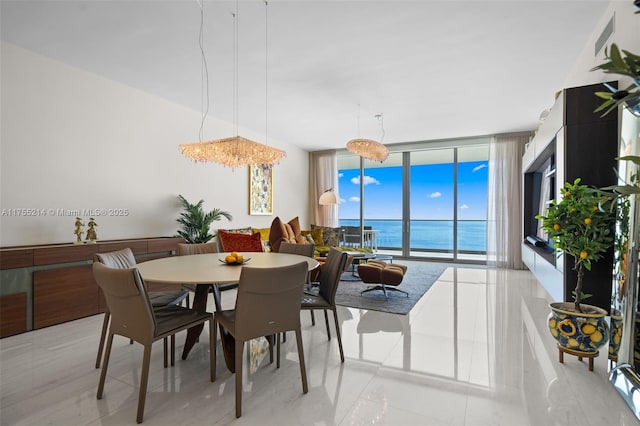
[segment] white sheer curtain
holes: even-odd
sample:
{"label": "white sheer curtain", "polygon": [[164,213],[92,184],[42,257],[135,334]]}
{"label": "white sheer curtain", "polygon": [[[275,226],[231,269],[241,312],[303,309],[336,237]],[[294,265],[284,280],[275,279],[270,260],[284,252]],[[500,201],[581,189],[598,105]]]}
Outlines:
{"label": "white sheer curtain", "polygon": [[490,144],[489,153],[488,198],[487,233],[487,264],[496,267],[514,269],[525,269],[521,256],[521,246],[523,238],[522,227],[522,157],[524,153],[525,144],[529,142],[531,135],[527,134],[511,134],[494,136]]}
{"label": "white sheer curtain", "polygon": [[315,212],[311,223],[322,226],[333,227],[338,227],[338,205],[319,205],[318,201],[320,196],[328,189],[333,189],[339,200],[338,187],[337,156],[335,149],[334,151],[312,152],[310,155],[310,164],[309,169],[310,173],[309,184],[309,193],[310,211]]}

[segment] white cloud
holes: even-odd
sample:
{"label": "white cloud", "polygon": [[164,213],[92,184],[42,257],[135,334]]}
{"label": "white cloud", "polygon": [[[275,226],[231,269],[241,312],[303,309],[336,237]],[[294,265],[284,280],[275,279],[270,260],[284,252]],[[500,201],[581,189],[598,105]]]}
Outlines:
{"label": "white cloud", "polygon": [[342,204],[346,202],[346,200],[345,199],[340,197],[338,200],[338,204]]}
{"label": "white cloud", "polygon": [[[363,182],[364,186],[371,184],[373,184],[380,185],[380,182],[376,179],[370,176],[364,176],[363,178]],[[360,184],[360,180],[359,176],[351,179],[351,183],[358,185]]]}
{"label": "white cloud", "polygon": [[360,198],[356,196],[352,196],[354,197],[350,197],[349,200],[351,202],[360,202]]}
{"label": "white cloud", "polygon": [[438,198],[442,196],[442,193],[438,191],[435,192],[429,195],[429,198]]}
{"label": "white cloud", "polygon": [[338,178],[340,178],[344,176],[344,174],[343,173],[339,173],[338,176]]}
{"label": "white cloud", "polygon": [[488,167],[489,166],[485,163],[482,164],[477,166],[472,169],[473,174],[474,173],[480,170]]}
{"label": "white cloud", "polygon": [[469,209],[470,207],[466,204],[462,204],[460,207],[460,209]]}

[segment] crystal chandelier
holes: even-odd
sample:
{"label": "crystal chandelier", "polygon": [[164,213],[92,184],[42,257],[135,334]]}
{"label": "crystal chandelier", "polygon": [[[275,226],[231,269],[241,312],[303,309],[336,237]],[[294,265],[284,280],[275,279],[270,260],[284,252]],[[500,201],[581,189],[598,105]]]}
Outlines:
{"label": "crystal chandelier", "polygon": [[[383,162],[388,158],[389,152],[388,148],[380,142],[369,139],[363,139],[360,138],[351,140],[347,144],[347,150],[366,159],[379,162]],[[384,129],[382,119],[382,114],[378,114],[374,116],[379,121],[382,131],[382,135],[381,142],[384,137]]]}
{"label": "crystal chandelier", "polygon": [[[233,168],[247,165],[256,164],[275,165],[286,155],[285,151],[274,148],[251,140],[238,135],[237,116],[237,103],[238,49],[237,45],[238,35],[238,1],[236,0],[236,11],[232,14],[234,18],[234,123],[236,131],[236,136],[208,141],[202,141],[202,133],[206,112],[203,111],[202,121],[200,129],[200,142],[182,144],[178,147],[186,157],[196,162],[210,162]],[[200,49],[202,53],[203,80],[207,85],[206,91],[207,107],[208,112],[208,73],[203,45],[203,31],[204,13],[203,2],[199,2],[201,9],[200,38]],[[268,54],[267,45],[267,27],[265,23],[265,85],[266,83],[266,68]],[[265,21],[267,21],[266,9],[267,4],[265,0]]]}
{"label": "crystal chandelier", "polygon": [[197,162],[215,162],[233,168],[250,164],[263,164],[272,165],[278,163],[286,152],[245,138],[240,136],[226,138],[205,142],[186,144],[180,145],[180,149],[185,156]]}

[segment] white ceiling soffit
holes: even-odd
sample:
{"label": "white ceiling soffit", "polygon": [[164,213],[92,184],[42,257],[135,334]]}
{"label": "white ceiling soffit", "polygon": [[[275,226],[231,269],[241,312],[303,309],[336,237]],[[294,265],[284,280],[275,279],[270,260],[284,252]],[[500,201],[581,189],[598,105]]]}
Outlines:
{"label": "white ceiling soffit", "polygon": [[[238,28],[238,125],[263,134],[267,115],[269,141],[285,141],[308,150],[343,148],[350,138],[365,137],[380,140],[382,132],[375,114],[384,113],[384,144],[475,136],[535,129],[541,111],[552,105],[554,97],[607,6],[608,1],[286,1],[270,0],[266,21],[264,1],[239,1]],[[21,1],[1,0],[0,8],[2,40],[162,97],[201,112],[201,60],[198,42],[200,9],[198,1]],[[209,68],[210,94],[210,114],[233,122],[233,1],[204,1],[204,46]],[[265,64],[265,22],[268,22],[268,68]],[[268,111],[266,115],[265,95],[268,91]],[[267,68],[268,86],[264,87]]]}

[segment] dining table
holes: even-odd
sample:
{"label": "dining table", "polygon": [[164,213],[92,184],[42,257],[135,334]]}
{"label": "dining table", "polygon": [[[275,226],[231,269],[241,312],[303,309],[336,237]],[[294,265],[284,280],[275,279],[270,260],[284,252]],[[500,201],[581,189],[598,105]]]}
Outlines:
{"label": "dining table", "polygon": [[[206,312],[209,289],[212,288],[216,311],[222,310],[220,292],[218,285],[239,282],[241,273],[243,267],[264,268],[270,268],[288,266],[305,261],[310,271],[318,267],[318,261],[310,257],[292,254],[268,252],[243,252],[244,260],[243,264],[229,264],[225,262],[225,257],[230,253],[215,253],[166,257],[138,263],[137,267],[143,279],[148,283],[170,284],[172,285],[197,284],[192,307],[195,311]],[[220,326],[221,341],[226,365],[231,372],[235,372],[235,342],[233,336]],[[185,360],[198,339],[203,329],[203,323],[188,329],[181,359]]]}

